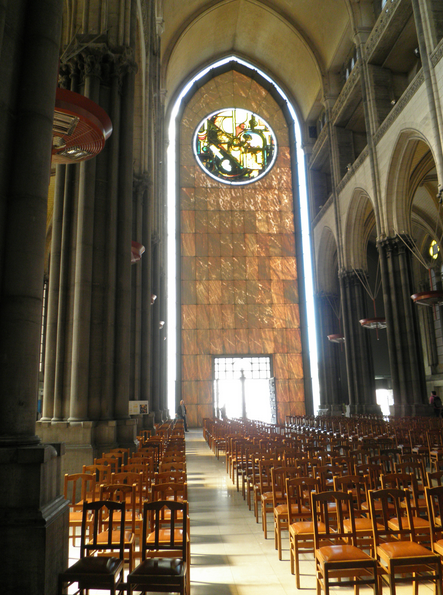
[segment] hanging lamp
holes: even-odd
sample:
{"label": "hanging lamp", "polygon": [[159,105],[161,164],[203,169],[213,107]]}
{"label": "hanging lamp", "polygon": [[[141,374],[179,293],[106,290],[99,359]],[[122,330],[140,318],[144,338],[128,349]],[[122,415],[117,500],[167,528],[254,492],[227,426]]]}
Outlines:
{"label": "hanging lamp", "polygon": [[361,277],[357,270],[353,269],[358,278],[372,300],[373,304],[374,312],[374,317],[361,319],[359,321],[360,325],[364,328],[371,330],[376,330],[377,336],[377,340],[379,339],[378,332],[381,329],[385,329],[387,325],[385,317],[378,317],[376,310],[376,298],[378,294],[379,290],[381,286],[381,276],[379,276],[379,263],[378,261],[376,276],[375,289],[373,292],[367,279]]}
{"label": "hanging lamp", "polygon": [[101,152],[107,139],[112,134],[112,123],[105,110],[88,98],[80,94],[57,87],[53,126],[52,163],[59,164],[68,164],[77,163],[94,157]]}
{"label": "hanging lamp", "polygon": [[330,342],[341,344],[345,342],[345,338],[344,335],[340,334],[330,334],[332,335],[328,335],[327,337]]}
{"label": "hanging lamp", "polygon": [[131,247],[131,264],[134,264],[141,260],[141,256],[145,251],[145,246],[137,242],[133,241],[132,240]]}

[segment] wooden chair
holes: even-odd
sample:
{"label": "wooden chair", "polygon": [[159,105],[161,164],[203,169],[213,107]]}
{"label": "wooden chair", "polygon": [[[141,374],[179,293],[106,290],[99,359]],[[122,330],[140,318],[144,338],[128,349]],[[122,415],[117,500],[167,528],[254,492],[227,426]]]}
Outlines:
{"label": "wooden chair", "polygon": [[[144,592],[176,592],[184,595],[187,582],[188,559],[187,536],[187,502],[165,501],[148,502],[144,504],[142,542],[141,546],[142,554],[142,563],[127,576],[128,595],[135,589]],[[164,525],[165,519],[169,519],[168,529]]]}
{"label": "wooden chair", "polygon": [[83,473],[94,474],[96,479],[95,490],[96,498],[100,497],[99,496],[100,485],[104,483],[110,483],[110,478],[112,470],[111,466],[107,464],[102,465],[100,464],[93,464],[91,465],[83,465],[82,470]]}
{"label": "wooden chair", "polygon": [[[442,595],[442,582],[440,557],[416,541],[416,534],[412,517],[410,502],[410,491],[401,489],[392,488],[379,490],[369,490],[372,518],[377,520],[373,525],[374,539],[377,556],[383,572],[382,577],[388,582],[391,594],[395,595],[397,583],[413,582],[415,591],[417,594],[418,583],[430,581],[435,583],[437,595]],[[399,524],[394,528],[391,523],[392,513],[392,507]]]}
{"label": "wooden chair", "polygon": [[[83,593],[85,589],[106,589],[113,595],[123,590],[124,544],[125,502],[95,501],[95,502],[84,502],[81,532],[80,559],[65,571],[58,576],[58,595],[63,595],[65,584],[78,583],[79,592]],[[113,525],[116,518],[119,524],[119,538],[116,543],[113,535],[109,532],[107,540],[99,542],[98,537],[102,529],[104,517],[108,519],[108,523]],[[94,553],[118,554],[116,556],[93,556]]]}
{"label": "wooden chair", "polygon": [[282,531],[288,531],[288,511],[286,493],[286,479],[298,476],[298,467],[288,467],[273,467],[271,470],[271,476],[273,500],[274,528],[274,540],[275,548],[278,552],[279,561],[282,559]]}
{"label": "wooden chair", "polygon": [[[314,532],[311,505],[311,494],[313,491],[320,492],[320,486],[319,480],[312,477],[296,477],[286,479],[286,491],[288,515],[289,542],[290,548],[290,566],[292,575],[295,571],[297,589],[300,589],[300,576],[299,553],[314,553]],[[323,524],[320,530],[324,530]]]}
{"label": "wooden chair", "polygon": [[259,472],[260,494],[262,524],[265,540],[267,537],[267,514],[273,514],[273,498],[272,485],[271,470],[274,465],[274,460],[261,460],[259,463]]}
{"label": "wooden chair", "polygon": [[[328,595],[330,587],[337,586],[342,588],[353,585],[356,589],[363,585],[372,585],[375,595],[379,594],[379,584],[376,559],[372,557],[356,546],[356,534],[352,499],[352,495],[344,492],[329,491],[325,492],[312,494],[312,507],[314,527],[314,540],[317,586],[317,594],[320,595],[322,589]],[[332,524],[329,520],[331,503],[337,514]],[[350,530],[344,531],[344,520],[349,518]],[[321,521],[324,526],[324,531],[320,524]]]}
{"label": "wooden chair", "polygon": [[443,471],[441,470],[439,471],[427,472],[427,487],[433,488],[432,487],[442,486],[443,484]]}
{"label": "wooden chair", "polygon": [[71,538],[74,548],[76,543],[76,534],[77,528],[81,529],[83,513],[83,504],[87,501],[94,501],[96,493],[95,475],[87,473],[80,473],[76,474],[65,474],[64,479],[64,498],[70,502],[69,511],[69,538]]}
{"label": "wooden chair", "polygon": [[[123,484],[102,484],[100,487],[100,501],[108,500],[125,504],[124,550],[128,555],[123,558],[128,561],[129,573],[133,570],[134,556],[135,558],[136,518],[138,515],[136,501],[136,484],[131,485]],[[111,533],[112,544],[115,545],[119,543],[121,530],[120,525],[120,519],[116,519],[117,526],[109,519],[103,519],[103,529],[99,533],[97,537],[98,543],[105,543],[109,541],[109,534]]]}
{"label": "wooden chair", "polygon": [[442,523],[443,515],[443,486],[438,486],[436,487],[427,487],[425,491],[428,510],[428,516],[430,524],[431,550],[442,557],[443,557],[443,527]]}

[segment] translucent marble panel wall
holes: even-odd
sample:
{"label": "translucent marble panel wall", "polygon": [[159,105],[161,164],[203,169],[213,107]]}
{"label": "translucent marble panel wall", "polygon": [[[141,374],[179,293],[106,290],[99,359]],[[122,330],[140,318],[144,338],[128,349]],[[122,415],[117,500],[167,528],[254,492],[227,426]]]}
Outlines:
{"label": "translucent marble panel wall", "polygon": [[[185,109],[180,135],[180,215],[182,396],[187,404],[189,425],[200,425],[202,418],[212,416],[212,361],[214,355],[271,355],[276,383],[278,418],[283,423],[286,414],[305,414],[295,245],[292,183],[288,129],[281,110],[266,90],[244,75],[231,71],[211,80],[196,93]],[[192,149],[193,134],[203,118],[216,109],[238,107],[254,111],[269,123],[277,136],[278,152],[276,163],[268,175],[256,182],[245,186],[230,186],[217,181],[205,174],[196,161]]]}

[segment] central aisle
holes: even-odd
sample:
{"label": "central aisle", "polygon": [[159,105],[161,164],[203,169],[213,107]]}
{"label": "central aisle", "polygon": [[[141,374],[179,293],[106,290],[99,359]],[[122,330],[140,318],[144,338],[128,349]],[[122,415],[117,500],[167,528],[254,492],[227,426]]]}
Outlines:
{"label": "central aisle", "polygon": [[[191,525],[191,579],[192,595],[292,595],[296,592],[295,578],[290,572],[288,542],[284,540],[283,561],[279,561],[277,552],[274,548],[272,524],[268,528],[268,540],[264,539],[261,524],[256,524],[254,516],[226,473],[225,457],[216,458],[203,438],[201,429],[190,430],[186,437],[188,491]],[[307,595],[315,592],[314,561],[301,563],[303,593]]]}

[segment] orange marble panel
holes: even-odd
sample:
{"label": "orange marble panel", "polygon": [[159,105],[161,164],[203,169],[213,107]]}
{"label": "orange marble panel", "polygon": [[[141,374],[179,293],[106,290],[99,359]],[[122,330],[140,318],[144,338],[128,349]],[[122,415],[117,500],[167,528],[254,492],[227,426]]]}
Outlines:
{"label": "orange marble panel", "polygon": [[245,188],[231,188],[231,211],[241,211],[245,210]]}
{"label": "orange marble panel", "polygon": [[278,211],[269,211],[266,213],[267,219],[267,226],[269,234],[276,234],[280,233],[281,227],[281,213]]}
{"label": "orange marble panel", "polygon": [[258,281],[256,280],[247,280],[246,285],[247,297],[246,295],[247,300],[247,304],[255,304],[260,303],[258,297],[259,299],[259,290]]}
{"label": "orange marble panel", "polygon": [[211,256],[208,259],[208,278],[211,280],[221,280],[221,257]]}
{"label": "orange marble panel", "polygon": [[221,264],[221,268],[220,275],[222,280],[232,280],[233,278],[233,269],[234,271],[233,257],[221,257],[220,260]]}
{"label": "orange marble panel", "polygon": [[245,255],[248,256],[256,256],[257,254],[257,237],[255,233],[246,233],[245,236]]}
{"label": "orange marble panel", "polygon": [[293,213],[291,212],[282,212],[281,221],[281,229],[282,233],[289,233],[294,232],[294,222]]}
{"label": "orange marble panel", "polygon": [[237,329],[234,331],[235,335],[235,354],[245,354],[249,353],[249,341],[248,330],[244,329]]}
{"label": "orange marble panel", "polygon": [[195,257],[195,276],[196,280],[207,280],[209,276],[208,270],[209,268],[208,261],[209,261],[208,257]]}
{"label": "orange marble panel", "polygon": [[279,211],[280,209],[280,202],[278,193],[278,189],[269,189],[267,192],[267,201],[266,210],[269,211]]}
{"label": "orange marble panel", "polygon": [[291,166],[290,151],[289,147],[279,147],[279,150],[278,155],[276,161],[276,165],[277,167],[281,167],[290,168]]}
{"label": "orange marble panel", "polygon": [[295,257],[286,257],[281,259],[281,267],[282,279],[292,280],[297,278],[297,274],[296,261]]}
{"label": "orange marble panel", "polygon": [[278,257],[271,257],[270,259],[271,275],[271,279],[282,279],[282,258]]}
{"label": "orange marble panel", "polygon": [[269,240],[269,256],[274,257],[281,257],[283,254],[282,245],[282,234],[276,233],[270,235]]}
{"label": "orange marble panel", "polygon": [[215,330],[209,330],[209,353],[213,355],[221,355],[224,353],[223,348],[224,350],[222,331],[219,329]]}
{"label": "orange marble panel", "polygon": [[277,280],[271,280],[271,286],[272,300],[274,304],[283,304],[284,302],[284,290],[283,281]]}
{"label": "orange marble panel", "polygon": [[196,362],[196,369],[197,373],[196,375],[196,379],[201,380],[212,380],[212,357],[209,355],[202,355],[200,356],[195,356]]}
{"label": "orange marble panel", "polygon": [[236,329],[246,329],[249,327],[248,316],[248,305],[235,305],[234,314],[234,324]]}
{"label": "orange marble panel", "polygon": [[231,329],[235,328],[235,309],[234,305],[221,305],[222,329]]}
{"label": "orange marble panel", "polygon": [[244,211],[233,211],[232,214],[232,231],[233,233],[244,234],[245,230],[245,215]]}
{"label": "orange marble panel", "polygon": [[198,306],[194,305],[182,305],[181,310],[181,329],[197,329],[196,322],[197,310]]}
{"label": "orange marble panel", "polygon": [[260,324],[260,328],[272,329],[274,325],[274,315],[272,306],[265,304],[260,304],[259,307]]}
{"label": "orange marble panel", "polygon": [[196,281],[195,285],[196,287],[196,299],[197,299],[196,303],[199,304],[208,304],[209,300],[209,281]]}
{"label": "orange marble panel", "polygon": [[239,353],[236,349],[236,339],[235,330],[225,330],[221,333],[223,341],[223,353],[227,355]]}
{"label": "orange marble panel", "polygon": [[233,256],[233,243],[232,236],[231,232],[226,234],[220,234],[220,255],[223,256]]}
{"label": "orange marble panel", "polygon": [[207,210],[208,206],[208,188],[196,187],[195,190],[195,209],[199,211],[203,211]]}
{"label": "orange marble panel", "polygon": [[291,233],[286,234],[281,234],[281,248],[283,256],[295,256],[295,236]]}
{"label": "orange marble panel", "polygon": [[208,329],[209,327],[208,314],[208,306],[206,305],[197,305],[196,308],[196,328],[200,330],[203,329]]}
{"label": "orange marble panel", "polygon": [[262,329],[250,329],[249,334],[249,352],[252,354],[259,354],[268,353],[264,349],[262,338]]}
{"label": "orange marble panel", "polygon": [[223,325],[222,324],[222,308],[220,302],[209,306],[210,311],[209,318],[209,329],[215,330],[217,329],[221,329]]}
{"label": "orange marble panel", "polygon": [[245,256],[246,252],[245,239],[245,234],[243,233],[233,233],[232,235],[233,247],[233,255],[236,256]]}
{"label": "orange marble panel", "polygon": [[231,211],[232,209],[231,198],[232,200],[232,193],[230,188],[224,186],[219,189],[218,199],[219,197],[219,211]]}
{"label": "orange marble panel", "polygon": [[287,353],[301,353],[302,351],[301,337],[301,333],[300,329],[286,329],[286,333]]}
{"label": "orange marble panel", "polygon": [[263,280],[270,280],[271,278],[271,271],[270,260],[268,257],[264,257],[260,256],[262,257],[258,257],[258,279]]}
{"label": "orange marble panel", "polygon": [[221,256],[221,234],[213,233],[212,234],[208,234],[208,255],[211,256]]}
{"label": "orange marble panel", "polygon": [[288,349],[286,333],[286,329],[273,329],[274,339],[274,353],[287,353]]}
{"label": "orange marble panel", "polygon": [[[276,398],[279,409],[283,404],[290,402],[290,398],[289,381],[285,379],[278,378],[275,369],[275,363],[274,364],[274,375],[276,379],[275,381],[276,393]],[[273,361],[275,362],[275,356]]]}
{"label": "orange marble panel", "polygon": [[212,409],[212,398],[213,400],[212,392],[212,381],[206,381],[208,380],[199,382],[198,399],[199,397],[198,404],[199,410],[203,410],[203,407],[209,405],[210,405]]}
{"label": "orange marble panel", "polygon": [[258,329],[262,327],[260,317],[260,306],[251,304],[252,305],[248,305],[248,325],[249,329]]}
{"label": "orange marble panel", "polygon": [[233,276],[234,280],[237,280],[246,279],[246,257],[242,256],[237,256],[239,257],[234,256],[233,261]]}
{"label": "orange marble panel", "polygon": [[[208,190],[207,201],[207,209],[210,211],[218,211],[219,209],[219,189],[217,188],[212,188]],[[213,212],[211,215],[212,216]]]}
{"label": "orange marble panel", "polygon": [[222,292],[222,304],[235,304],[236,291],[234,285],[232,281],[226,281],[222,280],[221,286]]}
{"label": "orange marble panel", "polygon": [[262,234],[266,234],[269,233],[267,212],[263,211],[256,211],[256,222],[257,232]]}
{"label": "orange marble panel", "polygon": [[256,237],[257,241],[257,255],[260,256],[268,256],[269,254],[269,235],[267,234],[262,233],[258,233]]}
{"label": "orange marble panel", "polygon": [[274,328],[287,328],[286,313],[286,306],[282,304],[277,304],[273,303],[273,318]]}
{"label": "orange marble panel", "polygon": [[278,197],[280,205],[280,211],[292,212],[293,208],[293,199],[292,192],[288,189],[279,189]]}
{"label": "orange marble panel", "polygon": [[257,232],[256,217],[256,215],[254,211],[245,211],[244,214],[244,229],[245,233],[249,233],[254,234]]}
{"label": "orange marble panel", "polygon": [[187,407],[198,402],[198,386],[200,383],[196,381],[186,381],[181,383],[181,395],[187,406]]}
{"label": "orange marble panel", "polygon": [[181,262],[181,279],[188,280],[195,280],[196,274],[195,257],[182,257]]}
{"label": "orange marble panel", "polygon": [[192,188],[195,186],[196,174],[195,166],[180,166],[180,184],[182,188]]}
{"label": "orange marble panel", "polygon": [[295,280],[293,281],[283,281],[283,287],[285,303],[298,303],[298,290],[297,281]]}
{"label": "orange marble panel", "polygon": [[183,280],[181,283],[181,296],[182,304],[197,304],[196,286],[194,281]]}
{"label": "orange marble panel", "polygon": [[256,257],[252,257],[246,256],[246,278],[249,280],[257,280],[258,278],[258,258]]}
{"label": "orange marble panel", "polygon": [[195,380],[197,378],[196,373],[196,361],[197,355],[182,355],[182,380],[185,381]]}
{"label": "orange marble panel", "polygon": [[198,405],[197,408],[196,419],[195,424],[192,424],[192,426],[199,427],[203,427],[203,420],[208,418],[212,418],[214,416],[213,403],[209,404],[203,405]]}
{"label": "orange marble panel", "polygon": [[257,303],[266,304],[272,304],[272,299],[271,280],[259,280],[258,285],[258,294]]}
{"label": "orange marble panel", "polygon": [[196,252],[196,248],[195,235],[193,234],[181,234],[181,256],[195,256]]}
{"label": "orange marble panel", "polygon": [[180,209],[185,210],[195,210],[195,188],[180,188]]}
{"label": "orange marble panel", "polygon": [[195,233],[195,215],[196,215],[195,211],[184,210],[180,212],[181,218],[181,233]]}
{"label": "orange marble panel", "polygon": [[211,331],[207,329],[196,330],[196,337],[197,343],[196,347],[198,355],[202,355],[210,353],[210,335]]}
{"label": "orange marble panel", "polygon": [[300,354],[287,354],[287,358],[288,378],[295,379],[300,379],[304,376],[303,372],[303,368],[302,355]]}
{"label": "orange marble panel", "polygon": [[219,223],[220,233],[224,234],[232,232],[232,212],[230,211],[221,211],[219,214]]}
{"label": "orange marble panel", "polygon": [[213,187],[217,188],[219,183],[215,180],[206,174],[200,167],[201,166],[196,166],[195,174],[195,187],[197,188],[201,187],[202,188],[213,188]]}
{"label": "orange marble panel", "polygon": [[206,211],[197,210],[196,212],[195,210],[195,229],[196,233],[201,234],[202,234],[208,233],[208,212]]}
{"label": "orange marble panel", "polygon": [[208,300],[209,304],[221,304],[222,302],[221,284],[221,280],[209,280],[208,283]]}
{"label": "orange marble panel", "polygon": [[285,310],[286,318],[286,328],[299,328],[300,326],[299,306],[296,304],[288,304],[284,306]]}
{"label": "orange marble panel", "polygon": [[182,344],[182,353],[186,355],[198,354],[197,347],[197,330],[183,330],[181,334]]}
{"label": "orange marble panel", "polygon": [[246,304],[247,302],[246,284],[246,280],[235,280],[231,282],[234,288],[234,304]]}
{"label": "orange marble panel", "polygon": [[208,234],[196,234],[196,235],[192,237],[195,238],[195,255],[198,256],[208,256],[209,254],[208,239]]}
{"label": "orange marble panel", "polygon": [[208,233],[214,234],[219,233],[220,233],[220,215],[219,211],[208,211],[208,222],[207,220]]}

